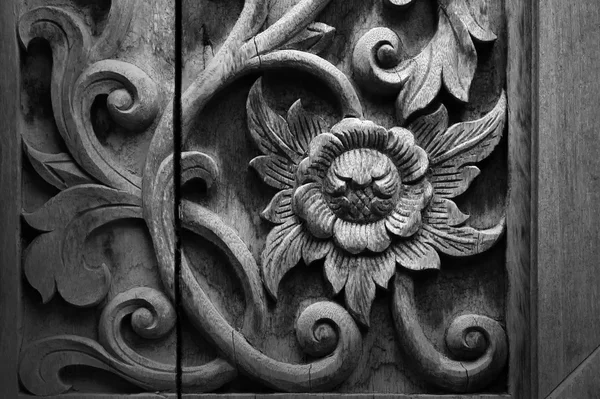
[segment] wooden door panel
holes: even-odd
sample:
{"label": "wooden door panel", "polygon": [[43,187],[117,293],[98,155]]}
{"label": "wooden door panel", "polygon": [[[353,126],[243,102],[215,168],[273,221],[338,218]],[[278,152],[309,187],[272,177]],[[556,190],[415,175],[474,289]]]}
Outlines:
{"label": "wooden door panel", "polygon": [[593,71],[596,9],[591,5],[475,0],[351,0],[142,1],[14,0],[2,2],[2,220],[1,319],[3,396],[148,397],[311,397],[465,397],[595,397],[597,388],[591,379],[597,364],[594,309],[595,171],[593,120],[594,86],[584,84]]}

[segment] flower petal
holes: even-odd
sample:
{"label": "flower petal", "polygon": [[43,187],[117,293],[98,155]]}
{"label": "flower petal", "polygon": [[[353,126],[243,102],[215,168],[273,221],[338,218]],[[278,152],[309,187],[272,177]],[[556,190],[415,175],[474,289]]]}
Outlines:
{"label": "flower petal", "polygon": [[313,238],[309,236],[306,241],[303,247],[302,252],[302,257],[306,265],[310,265],[312,263],[316,261],[324,258],[333,250],[334,246],[332,240],[322,240]]}
{"label": "flower petal", "polygon": [[370,121],[353,118],[346,118],[331,128],[331,131],[342,143],[346,150],[358,148],[372,148],[382,150],[386,150],[388,138],[388,133],[386,129]]}
{"label": "flower petal", "polygon": [[366,249],[368,245],[368,235],[370,231],[366,225],[353,223],[341,219],[337,219],[334,225],[334,240],[341,248],[352,254],[358,254]]}
{"label": "flower petal", "polygon": [[393,162],[397,165],[402,162],[407,155],[410,148],[414,146],[415,142],[414,138],[412,134],[409,130],[402,128],[398,127],[394,127],[388,131],[389,139],[388,138],[387,152]]}
{"label": "flower petal", "polygon": [[409,237],[415,234],[420,227],[421,221],[421,214],[419,211],[402,209],[395,209],[386,219],[385,224],[389,232],[399,237]]}
{"label": "flower petal", "polygon": [[285,158],[277,155],[269,155],[267,156],[260,156],[255,158],[250,162],[250,166],[254,168],[265,183],[277,189],[285,189],[292,188],[294,184],[295,170],[295,166]]}
{"label": "flower petal", "polygon": [[326,256],[324,265],[325,275],[332,287],[335,294],[339,293],[346,283],[349,272],[353,262],[353,258],[346,255],[337,248],[334,247]]}
{"label": "flower petal", "polygon": [[421,225],[421,212],[429,203],[431,199],[433,191],[431,184],[426,180],[422,180],[420,183],[412,185],[403,185],[401,195],[395,210],[386,218],[386,228],[393,234],[400,237],[409,237],[416,233]]}
{"label": "flower petal", "polygon": [[334,223],[337,218],[328,206],[324,199],[320,185],[316,183],[308,183],[299,187],[295,192],[293,198],[293,207],[297,215],[306,222],[308,230],[317,238],[328,238],[332,236]]}
{"label": "flower petal", "polygon": [[266,244],[262,254],[262,263],[263,279],[267,290],[273,298],[277,299],[277,290],[280,282],[284,275],[300,261],[302,248],[306,240],[306,234],[302,226],[296,218],[292,218],[285,223],[277,226],[273,228],[267,237]]}
{"label": "flower petal", "polygon": [[413,182],[421,178],[426,172],[429,166],[428,158],[426,152],[421,148],[415,145],[409,150],[407,155],[403,161],[398,165],[402,181],[408,183]]}
{"label": "flower petal", "polygon": [[307,157],[300,162],[296,171],[296,182],[300,185],[310,182],[315,182],[319,183],[323,179],[315,174],[313,170],[311,174],[310,159]]}
{"label": "flower petal", "polygon": [[436,251],[421,233],[409,240],[401,240],[396,242],[391,248],[396,257],[396,262],[401,266],[411,270],[440,269],[440,258]]}
{"label": "flower petal", "polygon": [[356,320],[367,327],[369,326],[371,306],[375,296],[376,289],[375,284],[369,273],[367,259],[363,257],[355,258],[355,266],[350,271],[345,288],[345,294],[346,302],[349,311]]}
{"label": "flower petal", "polygon": [[403,182],[412,182],[421,178],[425,173],[429,167],[429,163],[427,153],[421,148],[415,144],[414,138],[411,132],[403,128],[395,127],[389,130],[390,137],[387,151],[390,157],[399,170],[401,178]]}
{"label": "flower petal", "polygon": [[335,158],[346,150],[340,140],[330,133],[323,133],[314,138],[311,142],[309,148],[310,167],[309,172],[312,170],[322,178],[329,167]]}
{"label": "flower petal", "polygon": [[379,221],[366,225],[367,231],[367,241],[368,239],[367,248],[374,252],[382,252],[388,248],[391,242],[391,240],[387,232],[384,219]]}
{"label": "flower petal", "polygon": [[395,256],[392,251],[387,251],[369,259],[369,271],[372,278],[375,283],[382,288],[386,289],[390,278],[394,275],[396,262],[395,261]]}
{"label": "flower petal", "polygon": [[277,193],[273,198],[269,204],[261,214],[263,218],[273,223],[278,224],[285,222],[285,220],[293,215],[292,204],[292,189],[287,189]]}

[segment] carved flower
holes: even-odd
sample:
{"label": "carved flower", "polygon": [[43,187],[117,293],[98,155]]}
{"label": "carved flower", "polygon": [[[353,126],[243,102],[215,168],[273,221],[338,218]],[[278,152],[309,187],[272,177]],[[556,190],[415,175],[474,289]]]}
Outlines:
{"label": "carved flower", "polygon": [[494,110],[481,120],[457,124],[449,128],[447,111],[442,105],[434,114],[422,117],[406,128],[397,127],[386,129],[372,122],[355,118],[346,118],[329,129],[321,119],[304,111],[299,100],[293,104],[285,120],[268,107],[263,97],[260,80],[253,86],[248,99],[248,124],[252,137],[263,155],[252,160],[251,165],[267,184],[280,190],[262,214],[264,218],[276,224],[268,236],[262,255],[262,269],[265,286],[271,295],[276,299],[278,285],[286,272],[303,260],[307,264],[323,259],[325,276],[336,294],[344,290],[346,304],[353,317],[368,326],[370,310],[377,286],[386,288],[398,265],[411,270],[437,269],[441,266],[438,251],[453,256],[467,256],[487,250],[503,232],[503,222],[488,230],[480,231],[462,225],[468,219],[450,199],[464,192],[480,171],[472,164],[488,156],[501,138],[506,103],[503,97]]}
{"label": "carved flower", "polygon": [[352,255],[370,252],[374,254],[382,253],[390,247],[392,240],[391,236],[409,237],[416,233],[421,224],[421,210],[429,203],[433,191],[430,183],[423,177],[428,167],[427,153],[414,143],[414,137],[408,130],[401,128],[386,129],[371,122],[348,117],[334,126],[330,132],[319,134],[309,143],[308,156],[299,165],[292,200],[292,210],[305,224],[309,232],[315,237],[321,239],[332,238],[336,246]]}

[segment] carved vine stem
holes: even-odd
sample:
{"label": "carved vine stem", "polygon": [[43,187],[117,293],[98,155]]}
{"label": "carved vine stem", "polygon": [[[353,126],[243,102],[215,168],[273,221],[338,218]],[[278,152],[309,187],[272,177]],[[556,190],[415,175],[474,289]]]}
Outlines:
{"label": "carved vine stem", "polygon": [[436,349],[425,335],[419,321],[414,300],[414,279],[405,273],[398,272],[395,278],[392,311],[396,329],[405,352],[413,361],[421,375],[431,383],[443,389],[459,392],[471,392],[479,390],[489,385],[505,367],[508,353],[506,335],[500,323],[486,316],[467,314],[455,318],[446,332],[446,344],[449,350],[457,360],[451,359]]}
{"label": "carved vine stem", "polygon": [[[362,343],[360,332],[350,315],[341,306],[331,303],[320,303],[311,305],[302,312],[296,324],[296,333],[303,350],[308,353],[327,357],[309,364],[289,364],[272,359],[253,347],[243,334],[234,329],[216,308],[194,276],[185,254],[183,254],[181,283],[184,309],[196,327],[210,339],[239,370],[272,387],[289,391],[305,391],[330,389],[344,380],[356,366]],[[265,300],[256,263],[245,245],[233,230],[225,225],[216,215],[201,206],[185,200],[182,204],[183,226],[211,240],[226,253],[234,266],[245,289],[247,305],[244,330],[252,329],[257,334],[264,319]],[[171,200],[173,191],[167,182],[172,182],[173,164],[171,156],[163,162],[159,171],[158,183],[154,197],[162,199],[153,203],[152,213],[156,212],[162,216],[153,226],[162,245],[163,253],[159,260],[167,286],[173,287],[172,256],[174,251],[173,232],[173,209]],[[205,180],[208,186],[215,180],[216,166],[210,157],[198,152],[184,152],[182,156],[182,183],[199,178]],[[313,332],[320,326],[326,327],[326,333],[316,338]],[[323,342],[330,343],[323,348]]]}
{"label": "carved vine stem", "polygon": [[[305,352],[327,357],[309,364],[289,364],[272,359],[255,348],[225,320],[198,283],[183,252],[181,277],[183,305],[194,325],[208,337],[239,370],[270,386],[288,391],[308,391],[332,388],[346,378],[357,364],[362,342],[358,328],[349,314],[338,305],[331,303],[313,304],[302,312],[296,326],[298,339]],[[266,17],[266,2],[247,1],[241,15],[228,40],[206,69],[184,94],[182,100],[183,115],[182,142],[186,142],[194,119],[216,92],[244,74],[261,69],[297,65],[321,77],[335,89],[342,89],[342,106],[355,108],[343,112],[361,113],[359,100],[346,77],[322,59],[302,53],[290,51],[278,53],[271,57],[261,55],[286,42],[313,20],[329,1],[303,0],[280,20],[263,32],[250,40]],[[169,293],[173,295],[173,241],[172,172],[172,115],[167,111],[160,124],[151,145],[145,172],[144,193],[147,220],[158,252],[161,275]],[[183,226],[214,242],[227,253],[244,285],[247,305],[244,330],[257,332],[264,321],[266,303],[257,265],[245,245],[233,230],[229,228],[215,215],[197,204],[185,201],[181,205]],[[199,177],[211,181],[216,180],[216,167],[210,158],[200,153],[182,153],[182,182]],[[324,337],[315,337],[313,331],[321,325],[328,326]],[[322,341],[330,343],[324,347]]]}

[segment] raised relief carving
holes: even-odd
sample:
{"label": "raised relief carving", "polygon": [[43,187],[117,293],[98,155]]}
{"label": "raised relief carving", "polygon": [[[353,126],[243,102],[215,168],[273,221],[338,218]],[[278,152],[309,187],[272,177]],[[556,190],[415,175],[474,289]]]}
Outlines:
{"label": "raised relief carving", "polygon": [[[175,390],[176,365],[171,361],[160,361],[137,350],[122,332],[127,326],[139,339],[158,344],[172,332],[177,318],[173,303],[180,301],[185,319],[218,350],[214,358],[201,365],[180,367],[183,390],[209,393],[235,380],[240,374],[275,391],[310,392],[334,390],[360,367],[367,335],[378,333],[370,321],[375,296],[384,295],[389,300],[398,346],[415,367],[415,376],[440,389],[456,392],[481,391],[501,375],[507,361],[507,338],[501,323],[487,316],[462,313],[451,322],[445,334],[446,354],[424,331],[417,308],[413,277],[421,271],[443,269],[442,254],[461,258],[490,250],[504,233],[504,218],[485,230],[472,227],[453,199],[466,192],[480,171],[475,164],[489,157],[502,138],[507,106],[504,93],[482,118],[450,124],[447,106],[434,103],[443,86],[453,98],[467,103],[478,60],[474,43],[495,41],[476,0],[438,0],[437,5],[437,31],[418,55],[402,60],[400,36],[390,28],[374,27],[357,40],[349,54],[352,76],[320,56],[335,42],[335,27],[315,20],[331,1],[325,0],[294,0],[290,7],[271,9],[267,0],[247,0],[226,40],[216,48],[203,36],[202,69],[182,95],[182,148],[173,148],[173,106],[161,85],[142,66],[114,58],[141,3],[124,0],[113,0],[103,32],[94,35],[78,13],[55,5],[32,9],[22,16],[18,32],[25,47],[39,37],[51,43],[53,59],[51,92],[54,120],[69,153],[45,153],[24,139],[23,148],[36,173],[60,192],[35,212],[24,212],[24,222],[40,233],[24,251],[23,269],[28,282],[40,293],[45,304],[58,294],[71,306],[101,308],[96,339],[77,335],[50,336],[30,343],[22,350],[19,375],[24,388],[36,395],[54,395],[71,389],[59,373],[68,366],[85,365],[111,372],[146,391]],[[220,166],[228,160],[187,146],[201,112],[217,93],[244,76],[282,69],[301,71],[316,79],[333,93],[339,114],[335,123],[306,109],[298,99],[283,116],[268,104],[260,77],[252,84],[246,103],[247,131],[260,155],[249,161],[254,173],[277,192],[261,215],[270,225],[258,261],[238,230],[203,202],[173,197],[175,180],[186,186],[200,182],[208,189],[225,184]],[[137,286],[110,295],[112,280],[110,264],[90,264],[83,246],[94,231],[121,219],[144,219],[152,243],[161,287]],[[268,333],[271,304],[277,302],[279,286],[286,273],[301,263],[319,265],[332,295],[295,308],[294,331],[302,362],[276,358],[262,351],[254,338]],[[233,323],[214,302],[192,265],[206,263],[181,248],[180,281],[175,281],[175,201],[179,201],[181,227],[213,244],[232,267],[244,293],[242,323]],[[153,132],[140,173],[136,173],[108,156],[94,129],[92,110],[95,99],[104,96],[110,120],[127,132]],[[396,95],[396,126],[385,127],[365,109],[355,84],[367,92]],[[421,0],[382,0],[381,5],[404,13]],[[175,299],[176,283],[181,296]]]}

